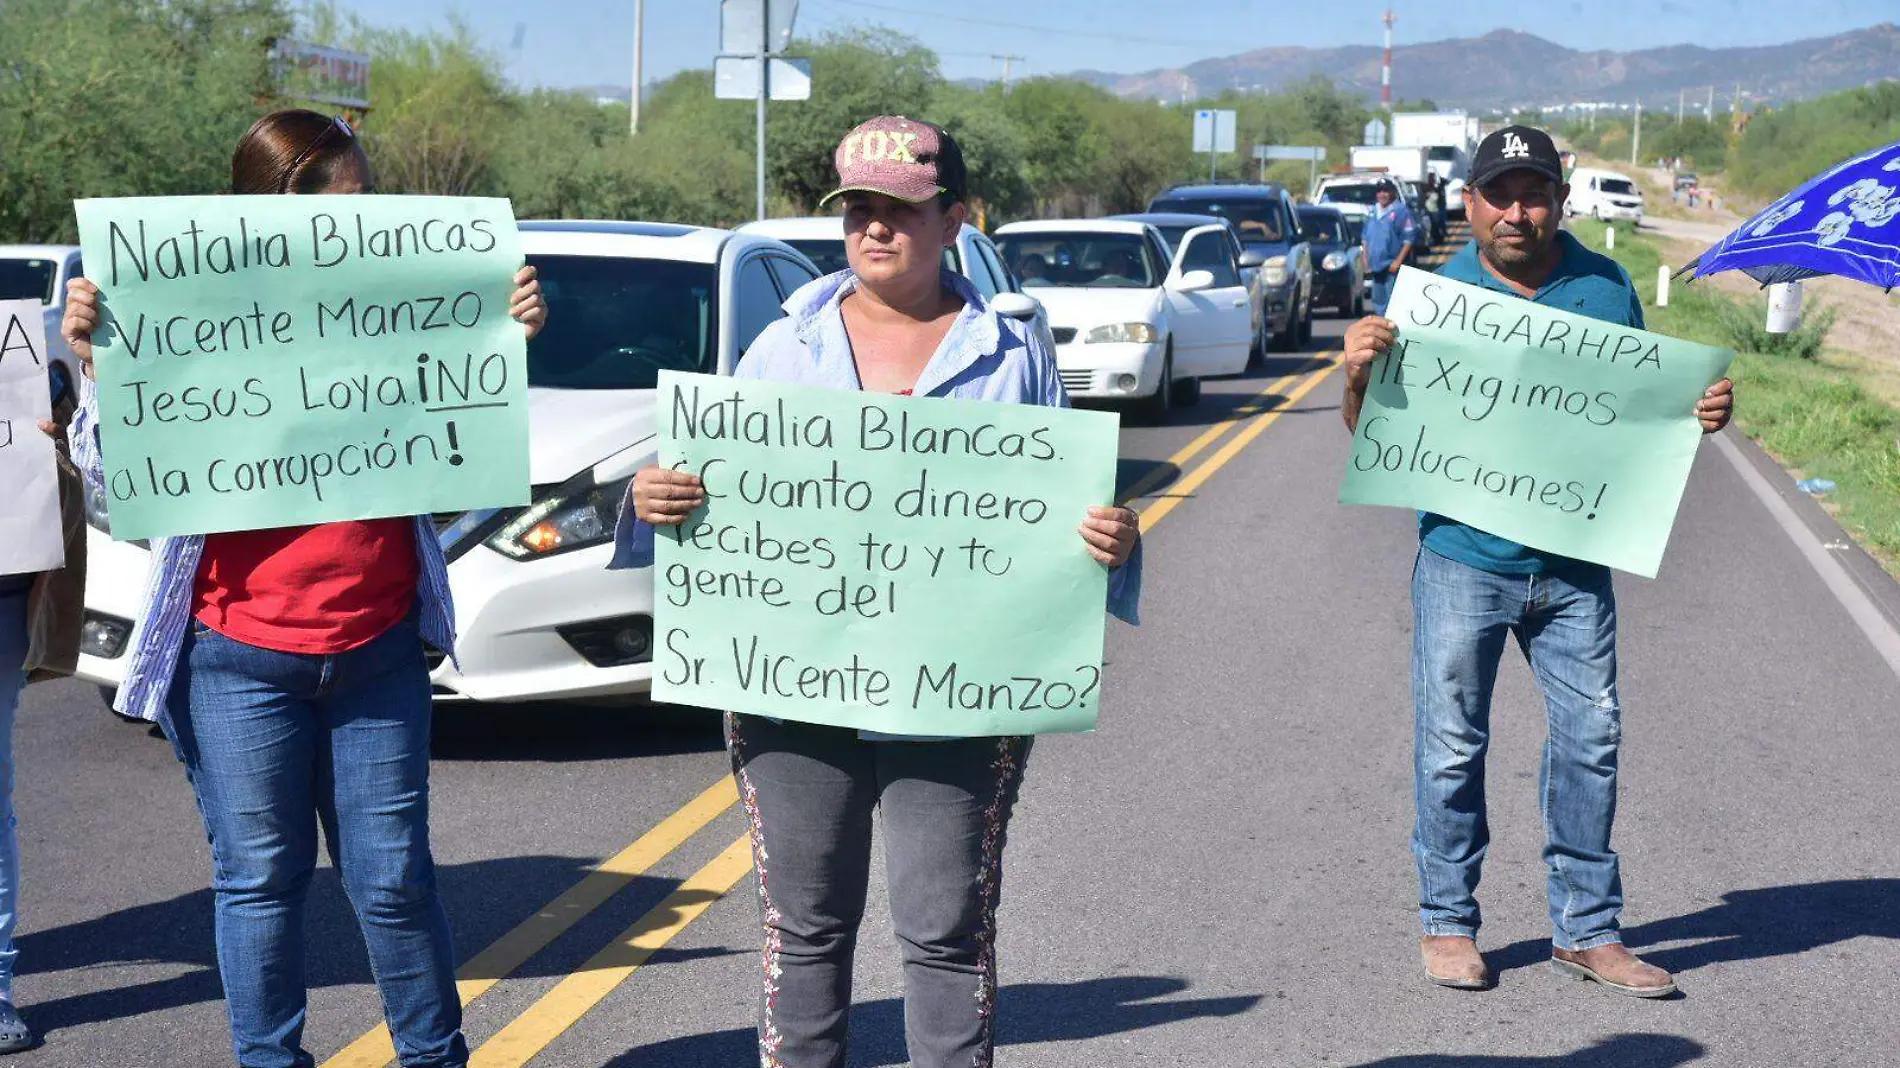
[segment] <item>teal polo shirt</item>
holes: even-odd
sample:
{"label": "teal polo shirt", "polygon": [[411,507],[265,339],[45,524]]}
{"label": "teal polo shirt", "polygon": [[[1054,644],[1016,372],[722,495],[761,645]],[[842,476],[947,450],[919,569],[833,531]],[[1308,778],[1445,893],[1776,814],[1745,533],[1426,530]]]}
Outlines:
{"label": "teal polo shirt", "polygon": [[[1563,254],[1558,267],[1534,295],[1526,299],[1481,264],[1476,241],[1470,242],[1435,272],[1444,277],[1521,299],[1611,323],[1641,329],[1645,322],[1639,296],[1623,268],[1610,258],[1587,249],[1567,231],[1560,231],[1557,238]],[[1559,573],[1601,566],[1524,546],[1441,515],[1421,511],[1418,519],[1422,544],[1439,555],[1491,573],[1509,575]]]}

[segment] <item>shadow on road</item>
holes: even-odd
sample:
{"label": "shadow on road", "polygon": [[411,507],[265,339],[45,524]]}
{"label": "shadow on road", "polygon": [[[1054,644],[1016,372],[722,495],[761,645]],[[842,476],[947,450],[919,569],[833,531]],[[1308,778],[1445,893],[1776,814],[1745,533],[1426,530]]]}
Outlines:
{"label": "shadow on road", "polygon": [[[18,942],[25,974],[104,968],[131,964],[186,966],[184,974],[34,1003],[29,1011],[35,1028],[49,1032],[217,1000],[223,997],[216,964],[212,893],[208,888],[165,901],[144,904],[90,920],[25,935]],[[591,871],[596,862],[585,858],[526,856],[438,867],[438,881],[461,958],[487,946]],[[305,919],[306,971],[310,989],[371,983],[372,977],[357,924],[333,868],[320,868],[311,882]],[[667,898],[678,886],[677,880],[636,876],[598,911],[582,920],[552,952],[541,952],[513,974],[526,977],[564,977],[585,961],[585,955]],[[646,966],[754,951],[747,949],[661,950]],[[500,975],[482,974],[461,977],[497,979]]]}
{"label": "shadow on road", "polygon": [[1442,1054],[1402,1055],[1365,1063],[1355,1068],[1672,1068],[1700,1059],[1707,1050],[1698,1042],[1677,1036],[1653,1034],[1622,1034],[1600,1041],[1585,1049],[1549,1057],[1542,1056]]}
{"label": "shadow on road", "polygon": [[[1177,977],[1129,976],[1064,983],[1029,983],[1006,986],[999,992],[998,1045],[1005,1046],[1088,1039],[1131,1032],[1191,1019],[1235,1016],[1248,1011],[1262,999],[1257,995],[1161,1001],[1154,1000],[1187,991],[1190,982]],[[721,1068],[750,1063],[758,1057],[757,1034],[750,1027],[681,1038],[637,1048],[610,1061],[604,1068],[643,1068],[648,1065],[665,1065],[669,1068]],[[852,1063],[867,1068],[890,1068],[908,1063],[904,1042],[902,999],[885,999],[853,1006],[851,1014]]]}
{"label": "shadow on road", "polygon": [[432,756],[438,760],[545,762],[591,761],[718,751],[723,748],[721,721],[718,712],[630,700],[618,705],[542,704],[499,705],[438,703],[434,714]]}
{"label": "shadow on road", "polygon": [[[1624,931],[1625,941],[1649,961],[1672,972],[1686,972],[1713,964],[1794,955],[1862,936],[1900,940],[1900,879],[1855,879],[1735,891],[1725,894],[1721,903],[1689,915],[1650,922]],[[1485,955],[1498,972],[1548,960],[1550,948],[1547,940],[1526,940]],[[1695,943],[1673,948],[1644,949],[1678,942]]]}

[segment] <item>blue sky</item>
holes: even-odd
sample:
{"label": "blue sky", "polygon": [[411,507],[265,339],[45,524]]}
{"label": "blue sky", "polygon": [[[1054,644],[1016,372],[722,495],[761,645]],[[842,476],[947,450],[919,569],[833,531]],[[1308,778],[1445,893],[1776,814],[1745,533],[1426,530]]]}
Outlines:
{"label": "blue sky", "polygon": [[[1366,0],[1172,0],[809,0],[799,0],[797,32],[808,35],[869,24],[889,26],[918,38],[941,54],[944,73],[953,78],[999,76],[1002,65],[990,56],[1007,52],[1024,57],[1015,71],[1049,75],[1085,67],[1133,72],[1266,47],[1378,44],[1385,3]],[[1900,17],[1896,0],[1554,0],[1526,5],[1522,0],[1393,0],[1397,44],[1470,36],[1505,27],[1532,32],[1573,48],[1629,50],[1684,42],[1713,47],[1773,44],[1860,28]],[[625,82],[630,76],[633,0],[562,0],[525,6],[516,0],[341,0],[340,6],[382,24],[420,29],[442,25],[455,12],[505,60],[513,80],[525,85],[570,86]],[[685,68],[709,66],[718,45],[718,0],[646,0],[646,77],[650,82]],[[519,51],[511,46],[524,23]]]}

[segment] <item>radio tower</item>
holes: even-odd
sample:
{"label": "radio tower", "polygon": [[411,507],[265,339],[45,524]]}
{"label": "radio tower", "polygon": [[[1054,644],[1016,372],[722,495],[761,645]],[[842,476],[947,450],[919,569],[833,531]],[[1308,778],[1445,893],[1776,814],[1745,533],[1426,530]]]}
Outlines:
{"label": "radio tower", "polygon": [[1392,104],[1391,73],[1392,65],[1392,30],[1396,20],[1394,13],[1389,8],[1384,15],[1384,46],[1381,88],[1381,104],[1388,112]]}

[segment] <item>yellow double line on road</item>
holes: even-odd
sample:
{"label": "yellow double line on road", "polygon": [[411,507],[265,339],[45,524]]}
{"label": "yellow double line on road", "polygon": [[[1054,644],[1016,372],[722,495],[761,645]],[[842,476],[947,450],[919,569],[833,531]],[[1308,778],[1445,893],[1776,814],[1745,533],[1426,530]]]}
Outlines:
{"label": "yellow double line on road", "polygon": [[[743,834],[685,880],[672,893],[473,1052],[469,1068],[521,1068],[576,1023],[747,875],[752,866],[748,834]],[[527,964],[529,960],[732,808],[738,797],[731,777],[722,778],[463,965],[458,975],[458,995],[465,1006]],[[1328,376],[1337,365],[1329,353],[1308,369],[1274,380],[1130,487],[1121,500],[1134,503],[1146,533]],[[387,1026],[379,1024],[325,1062],[321,1068],[385,1068],[396,1059]],[[1167,480],[1240,424],[1248,424],[1198,466],[1170,484]]]}

